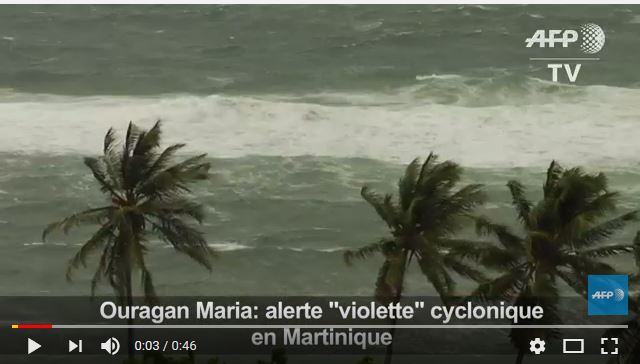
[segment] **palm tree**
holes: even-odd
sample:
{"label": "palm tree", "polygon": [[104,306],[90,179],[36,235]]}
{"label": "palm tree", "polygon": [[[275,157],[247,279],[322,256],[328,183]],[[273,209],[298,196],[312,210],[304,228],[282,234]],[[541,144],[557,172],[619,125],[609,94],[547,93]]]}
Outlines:
{"label": "palm tree", "polygon": [[[609,338],[617,337],[619,342],[618,347],[619,353],[607,362],[611,364],[632,364],[640,362],[640,304],[640,295],[629,296],[629,301],[630,319],[621,324],[629,326],[626,328],[616,328],[607,330],[603,336]],[[634,241],[634,255],[636,268],[640,270],[640,232],[637,232]],[[636,273],[629,276],[629,283],[637,285],[640,280],[640,275],[637,270]]]}
{"label": "palm tree", "polygon": [[618,338],[618,355],[610,358],[606,363],[613,364],[634,364],[640,362],[640,319],[635,312],[634,318],[622,323],[628,326],[628,328],[620,329],[608,329],[602,337],[613,338]]}
{"label": "palm tree", "polygon": [[[603,245],[605,241],[629,222],[636,220],[638,211],[632,211],[610,219],[603,219],[615,210],[618,193],[609,191],[606,176],[602,173],[591,175],[578,168],[565,170],[553,160],[548,169],[542,197],[535,205],[525,197],[525,190],[522,184],[512,180],[507,183],[518,218],[524,232],[521,237],[503,225],[495,224],[484,218],[478,218],[476,225],[478,232],[483,235],[493,235],[498,239],[499,245],[470,246],[463,250],[453,249],[452,254],[473,259],[485,266],[503,272],[498,277],[480,284],[472,296],[505,300],[520,305],[539,305],[544,307],[547,324],[557,323],[558,280],[562,280],[581,296],[586,297],[588,274],[613,274],[617,271],[610,265],[599,258],[634,252],[633,244],[621,244]],[[521,363],[529,347],[529,340],[535,337],[548,337],[557,334],[551,330],[513,329],[510,336],[513,344],[518,350],[517,363]]]}
{"label": "palm tree", "polygon": [[[455,284],[450,271],[477,281],[485,279],[483,273],[447,252],[451,247],[473,245],[473,242],[454,238],[454,234],[461,228],[461,221],[486,200],[480,185],[472,184],[456,189],[461,179],[462,167],[450,161],[438,163],[437,156],[431,153],[423,164],[417,158],[409,164],[398,184],[397,202],[391,194],[381,196],[365,186],[361,189],[362,198],[371,205],[389,228],[390,236],[356,250],[347,251],[344,256],[348,265],[356,258],[364,259],[379,253],[384,257],[384,262],[380,268],[375,288],[375,295],[378,301],[384,304],[399,302],[402,296],[406,271],[414,257],[422,273],[436,290],[442,301],[448,302],[454,292]],[[384,363],[391,363],[393,347],[389,344]]]}
{"label": "palm tree", "polygon": [[[54,230],[61,229],[65,234],[79,225],[97,224],[98,228],[69,262],[67,270],[67,279],[71,280],[72,272],[81,266],[86,266],[86,260],[91,253],[100,251],[100,259],[91,283],[92,297],[98,283],[105,278],[123,305],[133,305],[132,275],[139,272],[145,299],[149,302],[155,301],[156,295],[151,274],[147,268],[144,257],[149,247],[149,241],[154,237],[164,240],[176,250],[187,255],[205,268],[211,269],[210,259],[213,253],[209,248],[202,233],[186,221],[193,220],[198,223],[203,222],[204,212],[202,205],[190,200],[187,195],[190,183],[207,179],[210,165],[204,161],[205,155],[200,155],[175,163],[174,156],[185,144],[175,144],[161,151],[161,124],[159,121],[148,131],[138,129],[133,123],[129,124],[123,145],[117,144],[114,129],[109,129],[104,139],[103,155],[97,158],[85,156],[84,161],[106,198],[106,205],[79,212],[49,225],[43,232],[43,240]],[[129,330],[130,341],[133,335]]]}

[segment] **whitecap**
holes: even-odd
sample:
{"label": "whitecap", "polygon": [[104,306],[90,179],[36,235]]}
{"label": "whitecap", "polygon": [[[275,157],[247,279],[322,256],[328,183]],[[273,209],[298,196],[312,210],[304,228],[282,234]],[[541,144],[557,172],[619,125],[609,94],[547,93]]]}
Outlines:
{"label": "whitecap", "polygon": [[[164,144],[188,141],[187,153],[206,153],[217,158],[236,158],[250,155],[281,156],[311,155],[344,158],[362,157],[402,163],[433,150],[466,166],[482,167],[544,166],[559,155],[566,164],[621,166],[636,163],[640,145],[628,136],[636,131],[640,113],[637,107],[640,90],[608,86],[567,86],[530,78],[517,85],[515,91],[510,87],[512,80],[506,80],[503,87],[496,87],[498,81],[454,75],[419,75],[420,83],[386,92],[351,93],[341,92],[295,95],[225,96],[165,95],[150,97],[99,96],[81,97],[12,93],[0,95],[0,151],[27,154],[98,154],[106,131],[111,125],[122,133],[130,119],[146,128],[159,119],[164,119]],[[310,120],[304,116],[311,114],[318,116]],[[86,115],[92,115],[90,124]]]}
{"label": "whitecap", "polygon": [[358,24],[354,26],[354,29],[358,31],[365,32],[373,30],[378,28],[383,25],[383,21],[376,21],[374,22],[368,23]]}
{"label": "whitecap", "polygon": [[633,24],[640,24],[640,15],[635,15],[626,23]]}
{"label": "whitecap", "polygon": [[331,248],[317,249],[317,251],[325,253],[333,253],[347,250],[349,248],[343,247],[335,247]]}
{"label": "whitecap", "polygon": [[462,76],[454,74],[439,74],[441,75],[436,74],[432,74],[430,75],[416,75],[415,78],[417,81],[421,81],[435,79],[447,80],[448,79],[458,79],[462,78]]}
{"label": "whitecap", "polygon": [[221,243],[212,243],[207,245],[217,251],[223,252],[230,251],[244,250],[248,249],[252,249],[252,247],[235,242],[225,242]]}

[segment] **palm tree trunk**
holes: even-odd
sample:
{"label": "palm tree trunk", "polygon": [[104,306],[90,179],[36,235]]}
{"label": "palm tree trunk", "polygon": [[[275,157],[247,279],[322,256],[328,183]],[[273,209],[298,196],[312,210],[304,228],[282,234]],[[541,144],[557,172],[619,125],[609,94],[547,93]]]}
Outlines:
{"label": "palm tree trunk", "polygon": [[523,363],[524,355],[525,353],[523,349],[519,349],[515,364],[521,364]]}
{"label": "palm tree trunk", "polygon": [[391,335],[391,342],[386,348],[384,364],[390,364],[392,363],[393,349],[393,339],[395,335],[395,326],[397,321],[398,320],[395,319],[391,320],[391,325],[393,325],[393,326],[390,331]]}
{"label": "palm tree trunk", "polygon": [[[409,263],[408,256],[407,252],[405,252],[403,258],[403,267],[401,274],[399,286],[396,294],[393,299],[393,303],[395,304],[399,303],[402,297],[404,282],[405,273]],[[391,337],[391,342],[386,348],[384,364],[392,364],[394,336],[395,337],[397,319],[395,318],[390,321],[392,326],[390,331]]]}
{"label": "palm tree trunk", "polygon": [[[128,260],[125,262],[126,270],[126,300],[129,307],[133,306],[132,280],[132,275],[130,262]],[[134,342],[133,344],[134,336],[134,330],[132,326],[134,322],[133,318],[129,317],[127,320],[128,328],[127,327],[128,341],[128,346],[127,344],[128,351],[128,355],[129,361],[133,362],[134,356]]]}

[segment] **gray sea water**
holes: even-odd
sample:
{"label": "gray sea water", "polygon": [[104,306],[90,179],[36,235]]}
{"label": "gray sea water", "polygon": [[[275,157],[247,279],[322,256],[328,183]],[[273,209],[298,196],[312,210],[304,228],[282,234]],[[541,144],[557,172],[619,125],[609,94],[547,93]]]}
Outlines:
{"label": "gray sea water", "polygon": [[[384,191],[392,190],[405,164],[417,156],[424,157],[432,150],[467,167],[465,181],[485,184],[491,199],[481,212],[501,222],[516,226],[505,183],[516,177],[529,188],[532,198],[539,197],[546,166],[554,158],[567,166],[581,165],[590,171],[607,171],[612,188],[621,192],[620,213],[640,206],[639,128],[640,78],[637,68],[640,45],[640,7],[623,6],[167,6],[141,7],[134,6],[1,6],[0,13],[0,293],[11,295],[88,294],[91,267],[78,273],[73,284],[64,281],[65,264],[91,230],[81,230],[69,236],[57,235],[44,244],[39,236],[46,223],[104,201],[82,162],[82,156],[99,154],[104,133],[112,125],[122,130],[130,120],[147,127],[157,119],[165,120],[165,143],[187,142],[189,153],[208,152],[212,163],[212,179],[196,188],[197,198],[205,204],[209,215],[203,228],[211,245],[222,252],[210,274],[156,241],[147,257],[161,295],[364,295],[371,294],[379,259],[347,268],[342,261],[342,250],[371,242],[385,233],[384,225],[358,195],[365,182]],[[546,66],[530,62],[524,41],[535,29],[575,27],[590,21],[604,27],[608,39],[600,61],[585,67],[576,85],[551,84]],[[409,278],[409,294],[426,295],[433,291],[417,273]],[[632,241],[637,225],[616,236],[615,241]],[[631,268],[628,260],[615,261],[621,270]],[[461,291],[471,287],[462,281]]]}

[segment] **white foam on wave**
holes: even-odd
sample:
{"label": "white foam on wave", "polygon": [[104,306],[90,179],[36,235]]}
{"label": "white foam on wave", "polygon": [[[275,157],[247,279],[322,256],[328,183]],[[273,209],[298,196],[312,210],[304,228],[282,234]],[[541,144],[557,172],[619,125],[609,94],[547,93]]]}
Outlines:
{"label": "white foam on wave", "polygon": [[363,157],[404,163],[416,156],[424,156],[431,150],[469,166],[486,167],[543,166],[555,157],[566,163],[611,166],[637,164],[640,146],[635,137],[640,123],[640,90],[598,86],[572,88],[566,97],[544,98],[542,102],[472,107],[461,104],[438,104],[415,97],[382,95],[376,104],[377,95],[356,94],[352,103],[347,94],[339,94],[342,104],[336,105],[309,101],[309,95],[285,97],[246,97],[169,95],[154,97],[124,97],[108,96],[80,97],[24,94],[0,94],[0,152],[68,154],[96,154],[100,152],[103,135],[111,125],[123,131],[130,120],[148,128],[156,119],[165,120],[165,143],[187,142],[189,152],[206,152],[215,157],[239,157],[249,155]]}
{"label": "white foam on wave", "polygon": [[341,247],[321,248],[310,248],[298,247],[282,246],[278,246],[274,249],[281,251],[290,251],[298,253],[301,252],[310,252],[329,253],[333,253],[346,251],[349,248],[345,247]]}
{"label": "white foam on wave", "polygon": [[211,248],[215,250],[220,252],[224,252],[242,250],[251,249],[251,247],[246,245],[241,244],[236,242],[223,242],[221,243],[214,243],[208,244]]}
{"label": "white foam on wave", "polygon": [[[226,252],[242,250],[253,249],[252,247],[242,244],[235,242],[218,242],[216,243],[209,243],[208,246],[214,250],[218,252]],[[173,249],[172,245],[157,241],[155,244],[161,246],[166,249]]]}

